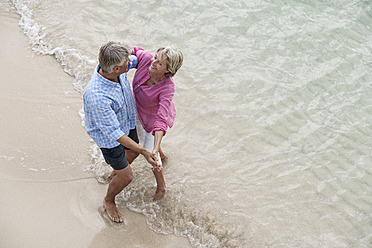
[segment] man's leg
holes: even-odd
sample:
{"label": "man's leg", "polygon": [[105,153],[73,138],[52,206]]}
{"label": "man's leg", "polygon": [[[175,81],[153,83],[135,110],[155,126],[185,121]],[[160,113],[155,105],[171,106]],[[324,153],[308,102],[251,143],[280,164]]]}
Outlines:
{"label": "man's leg", "polygon": [[[132,150],[125,150],[125,153],[129,164],[131,164],[134,160],[136,158],[139,156],[139,153]],[[117,173],[117,170],[113,170],[108,178],[111,180],[114,178]]]}
{"label": "man's leg", "polygon": [[[129,164],[131,164],[134,160],[135,159],[139,156],[139,153],[135,151],[131,150],[127,148],[125,148],[125,155],[127,159]],[[131,129],[129,135],[127,136],[137,143],[139,142],[138,139],[137,133],[136,129]],[[111,174],[108,178],[110,180],[114,179],[113,178],[116,174],[116,170],[113,170]]]}
{"label": "man's leg", "polygon": [[131,150],[125,150],[125,153],[129,164],[131,164],[134,160],[135,159],[139,156],[139,153],[135,151]]}
{"label": "man's leg", "polygon": [[106,196],[105,197],[103,203],[108,215],[112,221],[120,223],[123,222],[122,216],[118,209],[117,208],[115,202],[115,198],[118,193],[119,193],[132,181],[133,177],[132,171],[130,166],[129,165],[125,168],[120,170],[115,170],[115,175],[112,179],[109,185]]}
{"label": "man's leg", "polygon": [[[139,155],[139,153],[135,151],[131,150],[127,148],[125,150],[125,154],[130,165],[134,160],[134,159],[138,157]],[[129,137],[138,144],[139,142],[139,141],[136,128],[132,129],[131,129],[129,134],[128,137]]]}

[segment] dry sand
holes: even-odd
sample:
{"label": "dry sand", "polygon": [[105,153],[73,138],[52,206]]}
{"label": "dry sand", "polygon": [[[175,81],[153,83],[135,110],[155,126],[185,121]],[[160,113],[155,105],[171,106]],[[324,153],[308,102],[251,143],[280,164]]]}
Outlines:
{"label": "dry sand", "polygon": [[0,128],[1,132],[0,171],[0,248],[55,247],[191,247],[187,239],[173,235],[163,235],[157,234],[148,228],[142,215],[120,208],[125,220],[125,225],[112,224],[100,215],[98,210],[108,186],[97,182],[92,173],[83,169],[90,163],[89,148],[91,144],[79,117],[78,113],[82,106],[81,94],[73,89],[73,78],[65,73],[54,57],[37,55],[28,46],[28,39],[18,26],[19,16],[14,13],[0,13],[0,69],[1,81]]}

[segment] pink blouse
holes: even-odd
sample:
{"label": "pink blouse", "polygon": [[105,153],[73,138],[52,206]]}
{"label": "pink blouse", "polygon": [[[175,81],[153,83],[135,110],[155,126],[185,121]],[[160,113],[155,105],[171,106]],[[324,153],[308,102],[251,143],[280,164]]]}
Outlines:
{"label": "pink blouse", "polygon": [[174,95],[175,89],[174,83],[172,78],[166,78],[154,85],[141,85],[144,83],[150,78],[149,69],[151,64],[151,60],[154,55],[151,51],[144,51],[144,49],[140,47],[133,47],[133,55],[137,56],[138,60],[137,70],[135,73],[132,84],[137,113],[140,121],[146,132],[154,134],[155,131],[161,130],[166,132],[169,125],[170,129],[173,125],[176,113],[175,105],[172,100]]}

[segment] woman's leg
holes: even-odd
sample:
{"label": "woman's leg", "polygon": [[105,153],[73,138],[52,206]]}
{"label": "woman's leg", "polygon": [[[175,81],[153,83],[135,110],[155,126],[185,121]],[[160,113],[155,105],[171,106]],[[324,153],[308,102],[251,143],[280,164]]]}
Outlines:
{"label": "woman's leg", "polygon": [[153,201],[157,201],[162,199],[164,196],[166,192],[166,187],[164,178],[163,174],[163,170],[160,171],[154,170],[153,171],[157,184],[157,188],[155,194],[153,198]]}
{"label": "woman's leg", "polygon": [[160,157],[162,161],[166,160],[167,157],[164,153],[161,147],[160,147],[159,151]]}
{"label": "woman's leg", "polygon": [[[159,171],[155,169],[153,171],[157,184],[157,188],[155,194],[153,198],[154,201],[157,201],[163,198],[166,192],[166,186],[163,174],[163,170]],[[143,147],[151,151],[153,150],[154,146],[154,136],[150,133],[145,132],[144,138],[144,142]],[[151,164],[149,164],[146,160],[148,167],[152,168]],[[160,160],[161,163],[161,159],[158,153],[158,157]]]}

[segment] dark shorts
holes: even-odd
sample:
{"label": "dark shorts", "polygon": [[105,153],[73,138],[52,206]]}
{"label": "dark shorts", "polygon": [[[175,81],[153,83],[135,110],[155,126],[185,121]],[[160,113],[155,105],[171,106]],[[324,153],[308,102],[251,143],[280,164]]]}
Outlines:
{"label": "dark shorts", "polygon": [[[130,150],[130,149],[120,144],[120,145],[113,148],[100,148],[102,152],[104,158],[107,164],[108,163],[115,170],[121,170],[127,167],[129,163],[125,155],[125,150]],[[129,134],[128,137],[129,137],[134,141],[138,144],[139,142],[137,134],[136,129],[132,129]]]}

